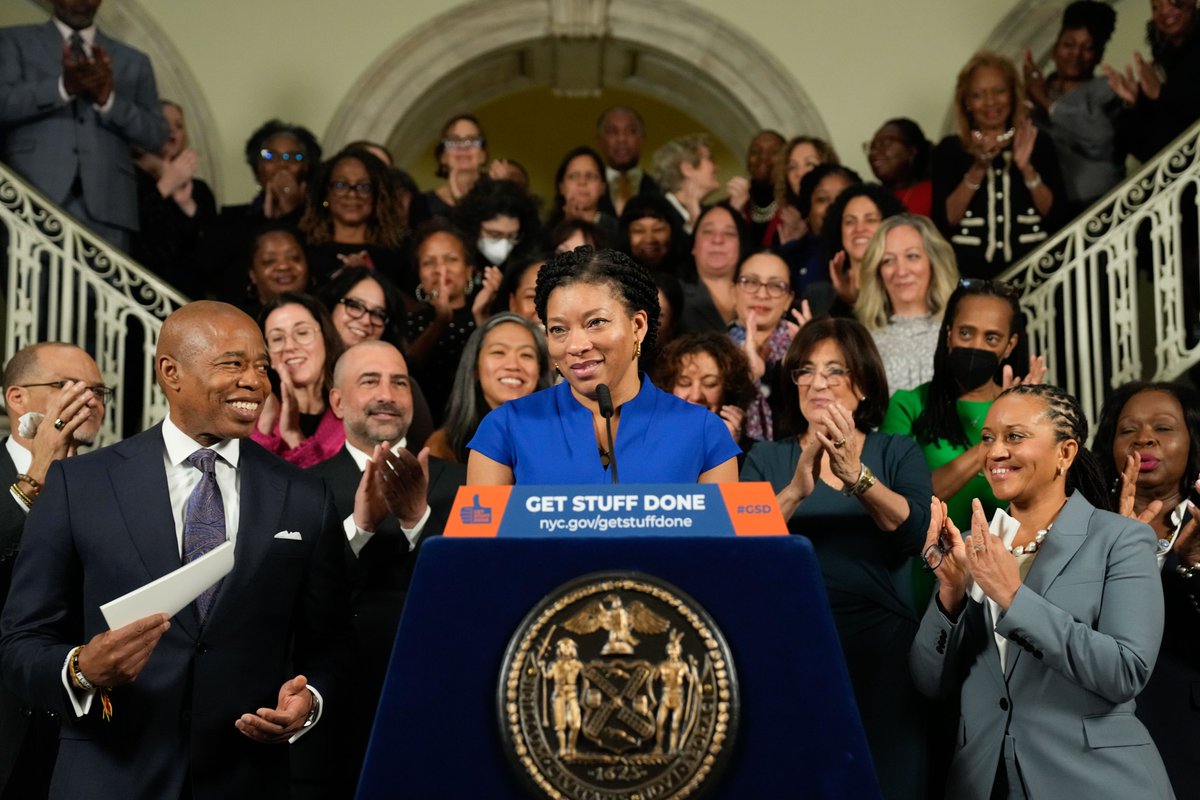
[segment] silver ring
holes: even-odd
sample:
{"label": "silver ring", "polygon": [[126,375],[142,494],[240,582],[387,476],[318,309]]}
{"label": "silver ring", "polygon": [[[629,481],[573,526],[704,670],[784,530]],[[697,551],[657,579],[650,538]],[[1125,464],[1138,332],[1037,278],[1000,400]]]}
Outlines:
{"label": "silver ring", "polygon": [[65,426],[65,421],[60,418],[56,418],[53,424],[55,429],[61,431]]}

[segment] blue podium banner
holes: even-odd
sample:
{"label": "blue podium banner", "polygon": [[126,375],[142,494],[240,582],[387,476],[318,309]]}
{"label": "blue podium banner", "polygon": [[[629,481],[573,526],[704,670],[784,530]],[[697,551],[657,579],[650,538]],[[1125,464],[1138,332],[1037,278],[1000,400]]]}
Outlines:
{"label": "blue podium banner", "polygon": [[735,483],[723,484],[534,485],[516,486],[461,486],[445,531],[446,536],[482,538],[543,538],[625,536],[674,536],[707,537],[787,535],[787,529],[769,483]]}

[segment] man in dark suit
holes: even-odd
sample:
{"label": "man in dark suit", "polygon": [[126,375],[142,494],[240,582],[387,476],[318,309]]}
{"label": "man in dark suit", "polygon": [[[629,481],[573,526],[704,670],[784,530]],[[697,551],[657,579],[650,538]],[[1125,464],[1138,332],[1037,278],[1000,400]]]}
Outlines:
{"label": "man in dark suit", "polygon": [[93,18],[102,0],[54,0],[53,20],[40,25],[17,26],[0,30],[0,158],[73,216],[124,251],[128,249],[130,233],[138,229],[138,207],[131,144],[156,153],[166,138],[167,128],[160,109],[153,72],[148,58],[142,53],[98,31]]}
{"label": "man in dark suit", "polygon": [[[311,468],[330,485],[339,516],[344,520],[345,552],[351,569],[353,621],[359,645],[354,700],[344,704],[354,719],[346,719],[346,762],[353,774],[345,779],[356,781],[387,668],[419,544],[443,531],[457,488],[465,483],[465,467],[428,456],[428,447],[415,456],[405,448],[405,439],[412,417],[412,395],[406,361],[393,345],[379,341],[365,341],[348,349],[337,362],[329,402],[335,414],[345,422],[346,446],[336,456]],[[297,751],[316,747],[320,736]],[[328,741],[334,728],[319,733]]]}
{"label": "man in dark suit", "polygon": [[[25,347],[8,360],[3,377],[5,405],[14,430],[0,446],[0,486],[9,489],[0,500],[0,609],[10,587],[14,562],[19,553],[28,510],[39,495],[51,462],[76,455],[77,446],[91,444],[99,429],[111,391],[103,383],[96,363],[86,352],[70,344],[44,343]],[[0,683],[0,798],[26,799],[46,796],[57,748],[59,724],[55,713],[31,707]]]}
{"label": "man in dark suit", "polygon": [[653,179],[643,171],[639,164],[645,137],[645,128],[643,120],[636,110],[622,106],[615,106],[603,112],[597,121],[597,147],[605,162],[609,194],[601,199],[600,211],[620,217],[626,202],[634,196],[645,194],[659,194],[659,188]]}
{"label": "man in dark suit", "polygon": [[[156,354],[156,374],[170,406],[163,423],[119,444],[51,465],[42,494],[31,511],[0,626],[0,673],[17,693],[41,707],[56,709],[64,721],[51,798],[178,798],[285,797],[288,791],[288,749],[269,744],[292,741],[320,722],[323,706],[336,707],[337,677],[347,642],[346,589],[340,524],[330,494],[321,481],[246,441],[268,391],[266,347],[254,321],[230,305],[201,301],[182,307],[164,322]],[[234,541],[236,566],[217,584],[169,621],[162,612],[109,631],[99,606],[177,569],[222,541]]]}

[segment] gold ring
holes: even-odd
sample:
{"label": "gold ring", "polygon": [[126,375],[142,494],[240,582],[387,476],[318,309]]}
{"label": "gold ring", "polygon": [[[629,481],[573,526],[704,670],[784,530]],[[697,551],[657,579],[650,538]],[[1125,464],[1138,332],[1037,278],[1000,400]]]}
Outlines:
{"label": "gold ring", "polygon": [[973,549],[976,553],[979,553],[984,551],[985,547],[981,545],[977,545],[973,547]]}
{"label": "gold ring", "polygon": [[65,421],[60,418],[56,418],[53,424],[55,429],[61,431],[65,426]]}
{"label": "gold ring", "polygon": [[845,437],[843,437],[833,443],[836,449],[840,449],[844,447],[847,441]]}

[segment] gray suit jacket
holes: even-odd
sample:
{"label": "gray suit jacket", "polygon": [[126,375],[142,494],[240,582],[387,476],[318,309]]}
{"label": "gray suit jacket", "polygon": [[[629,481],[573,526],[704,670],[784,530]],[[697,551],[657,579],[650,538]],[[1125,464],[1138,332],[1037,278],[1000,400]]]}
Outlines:
{"label": "gray suit jacket", "polygon": [[130,154],[131,143],[148,150],[159,150],[166,136],[166,125],[161,113],[152,68],[146,55],[98,31],[95,41],[109,52],[113,62],[115,95],[112,108],[102,116],[88,100],[78,97],[66,104],[58,93],[62,68],[62,37],[53,22],[0,29],[0,157],[56,203],[63,205],[78,174],[87,210],[93,219],[127,230],[138,229],[138,211],[134,167]]}
{"label": "gray suit jacket", "polygon": [[989,799],[1006,735],[1011,737],[1028,795],[1033,798],[1173,798],[1163,764],[1144,726],[1134,717],[1135,698],[1147,682],[1157,656],[1163,629],[1163,603],[1153,533],[1148,526],[1095,508],[1076,491],[1060,513],[1015,600],[994,629],[1009,640],[1007,667],[1002,675],[989,609],[970,597],[955,624],[944,615],[935,596],[925,614],[910,654],[910,666],[917,688],[930,697],[960,691],[961,716],[946,797]]}

